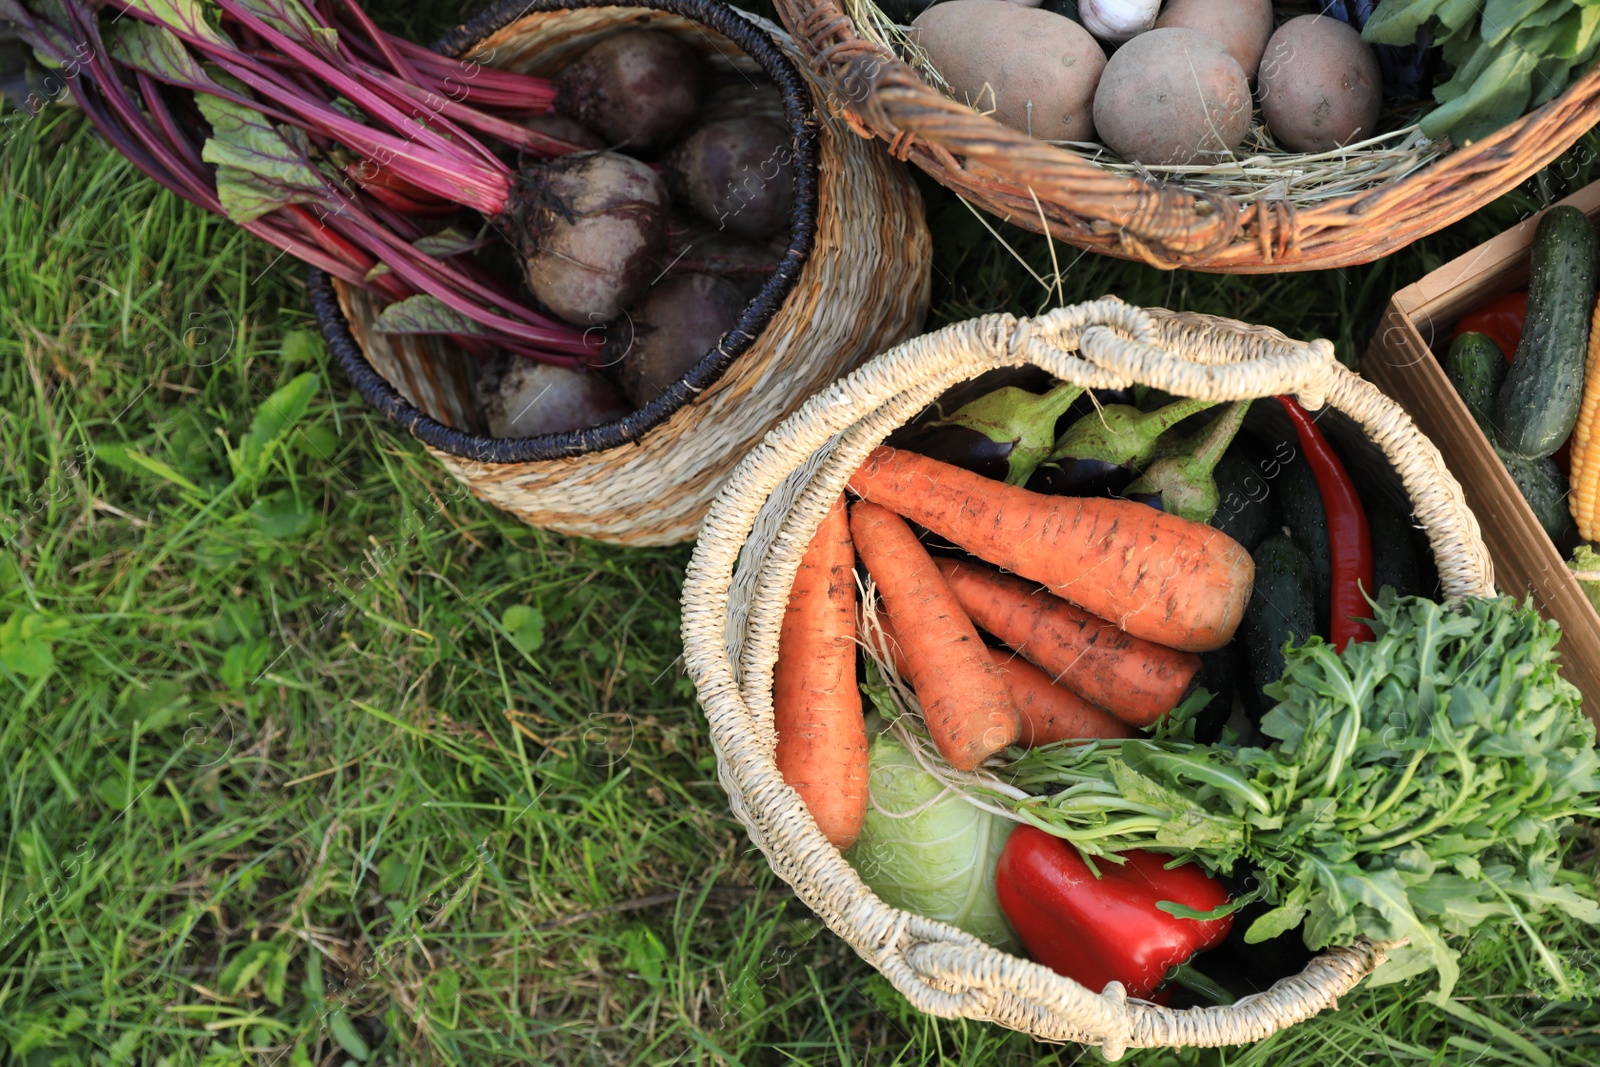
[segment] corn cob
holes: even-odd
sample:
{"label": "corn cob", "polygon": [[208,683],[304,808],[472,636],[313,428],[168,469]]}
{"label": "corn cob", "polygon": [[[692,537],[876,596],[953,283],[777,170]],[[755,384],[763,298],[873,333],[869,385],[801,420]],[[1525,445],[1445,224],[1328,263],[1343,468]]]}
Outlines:
{"label": "corn cob", "polygon": [[1600,539],[1600,525],[1597,521],[1596,507],[1600,497],[1600,434],[1596,433],[1596,425],[1600,418],[1600,303],[1597,303],[1591,320],[1585,374],[1584,396],[1571,439],[1571,448],[1569,506],[1580,535],[1586,542]]}

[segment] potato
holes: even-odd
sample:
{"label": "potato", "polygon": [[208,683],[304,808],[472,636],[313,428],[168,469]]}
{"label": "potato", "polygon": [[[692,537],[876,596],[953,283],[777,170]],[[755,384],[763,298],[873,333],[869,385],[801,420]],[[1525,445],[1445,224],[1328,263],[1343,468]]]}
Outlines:
{"label": "potato", "polygon": [[1323,152],[1375,135],[1382,97],[1381,72],[1374,52],[1351,27],[1329,16],[1307,15],[1288,20],[1273,34],[1264,53],[1258,78],[1264,119],[1278,145],[1295,151]]}
{"label": "potato", "polygon": [[1109,60],[1094,99],[1094,122],[1101,139],[1123,159],[1148,164],[1186,164],[1214,160],[1236,149],[1248,134],[1252,107],[1246,72],[1218,41],[1191,28],[1155,28],[1122,45]]}
{"label": "potato", "polygon": [[1040,139],[1086,141],[1094,137],[1092,100],[1106,61],[1103,49],[1083,27],[1057,14],[1000,0],[949,0],[928,9],[913,22],[913,39],[928,55],[955,98],[988,113],[1002,123]]}
{"label": "potato", "polygon": [[1238,61],[1249,79],[1255,79],[1260,61],[1273,30],[1273,13],[1272,0],[1170,0],[1155,23],[1156,28],[1187,28],[1199,31],[1217,40]]}

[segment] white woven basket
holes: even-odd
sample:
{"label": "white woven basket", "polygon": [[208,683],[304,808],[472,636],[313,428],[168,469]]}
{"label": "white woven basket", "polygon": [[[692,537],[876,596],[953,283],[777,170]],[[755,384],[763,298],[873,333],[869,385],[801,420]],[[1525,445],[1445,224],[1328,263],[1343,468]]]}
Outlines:
{"label": "white woven basket", "polygon": [[1322,953],[1298,974],[1229,1007],[1174,1009],[1127,998],[1119,982],[1094,992],[1037,964],[1000,952],[955,927],[890,907],[877,898],[827,840],[776,768],[771,685],[781,619],[799,561],[828,507],[869,451],[952,385],[996,368],[1035,364],[1058,378],[1092,388],[1124,388],[1138,381],[1173,394],[1220,401],[1295,393],[1308,409],[1331,404],[1359,425],[1396,471],[1428,536],[1446,596],[1491,595],[1491,565],[1477,523],[1437,451],[1396,404],[1334,360],[1331,342],[1294,342],[1276,331],[1212,317],[1137,308],[1109,297],[1024,320],[1003,314],[970,320],[901,344],[815,396],[771,432],[738,467],[711,506],[688,568],[682,622],[687,667],[708,717],[724,790],[752,839],[799,898],[921,1010],[935,1016],[993,1021],[1047,1040],[1097,1044],[1110,1060],[1132,1047],[1229,1045],[1258,1040],[1330,1007],[1384,960],[1387,945],[1366,941]]}

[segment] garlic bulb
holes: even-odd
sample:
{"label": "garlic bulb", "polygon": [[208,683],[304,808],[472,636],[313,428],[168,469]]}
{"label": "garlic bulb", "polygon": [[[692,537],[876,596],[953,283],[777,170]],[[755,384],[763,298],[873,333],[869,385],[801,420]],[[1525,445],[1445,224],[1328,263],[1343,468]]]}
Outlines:
{"label": "garlic bulb", "polygon": [[1079,0],[1078,11],[1083,26],[1098,38],[1117,43],[1122,43],[1141,33],[1153,28],[1159,12],[1160,0]]}

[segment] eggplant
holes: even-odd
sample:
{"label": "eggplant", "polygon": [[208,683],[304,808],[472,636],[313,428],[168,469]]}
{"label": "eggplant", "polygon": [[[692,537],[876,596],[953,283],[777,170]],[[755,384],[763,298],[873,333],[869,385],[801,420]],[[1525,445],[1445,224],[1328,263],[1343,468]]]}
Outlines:
{"label": "eggplant", "polygon": [[960,407],[950,415],[917,425],[895,435],[893,444],[1013,485],[1025,485],[1054,445],[1056,423],[1084,392],[1083,387],[1063,382],[1041,395],[1013,386],[1000,387]]}
{"label": "eggplant", "polygon": [[1148,414],[1126,404],[1108,404],[1079,418],[1061,435],[1049,457],[1026,484],[1030,490],[1056,495],[1097,496],[1120,494],[1138,475],[1140,469],[1158,455],[1162,436],[1174,426],[1199,411],[1211,406],[1211,402],[1183,398]]}
{"label": "eggplant", "polygon": [[1009,457],[1015,444],[1010,441],[996,441],[980,431],[962,426],[937,425],[930,423],[899,431],[885,442],[892,447],[905,449],[967,470],[993,480],[1003,481],[1009,473]]}
{"label": "eggplant", "polygon": [[1031,491],[1052,495],[1094,497],[1118,495],[1138,474],[1130,467],[1101,460],[1064,457],[1040,465],[1025,486]]}
{"label": "eggplant", "polygon": [[1213,405],[1209,401],[1182,399],[1148,413],[1129,406],[1113,404],[1078,420],[1058,440],[1049,458],[1092,458],[1114,463],[1139,467],[1155,456],[1161,436],[1184,419]]}
{"label": "eggplant", "polygon": [[1215,467],[1237,434],[1249,409],[1251,401],[1241,400],[1233,403],[1204,430],[1189,442],[1180,453],[1156,459],[1139,479],[1127,486],[1125,493],[1129,498],[1159,495],[1161,510],[1195,522],[1209,523],[1218,508],[1219,493],[1214,474]]}

